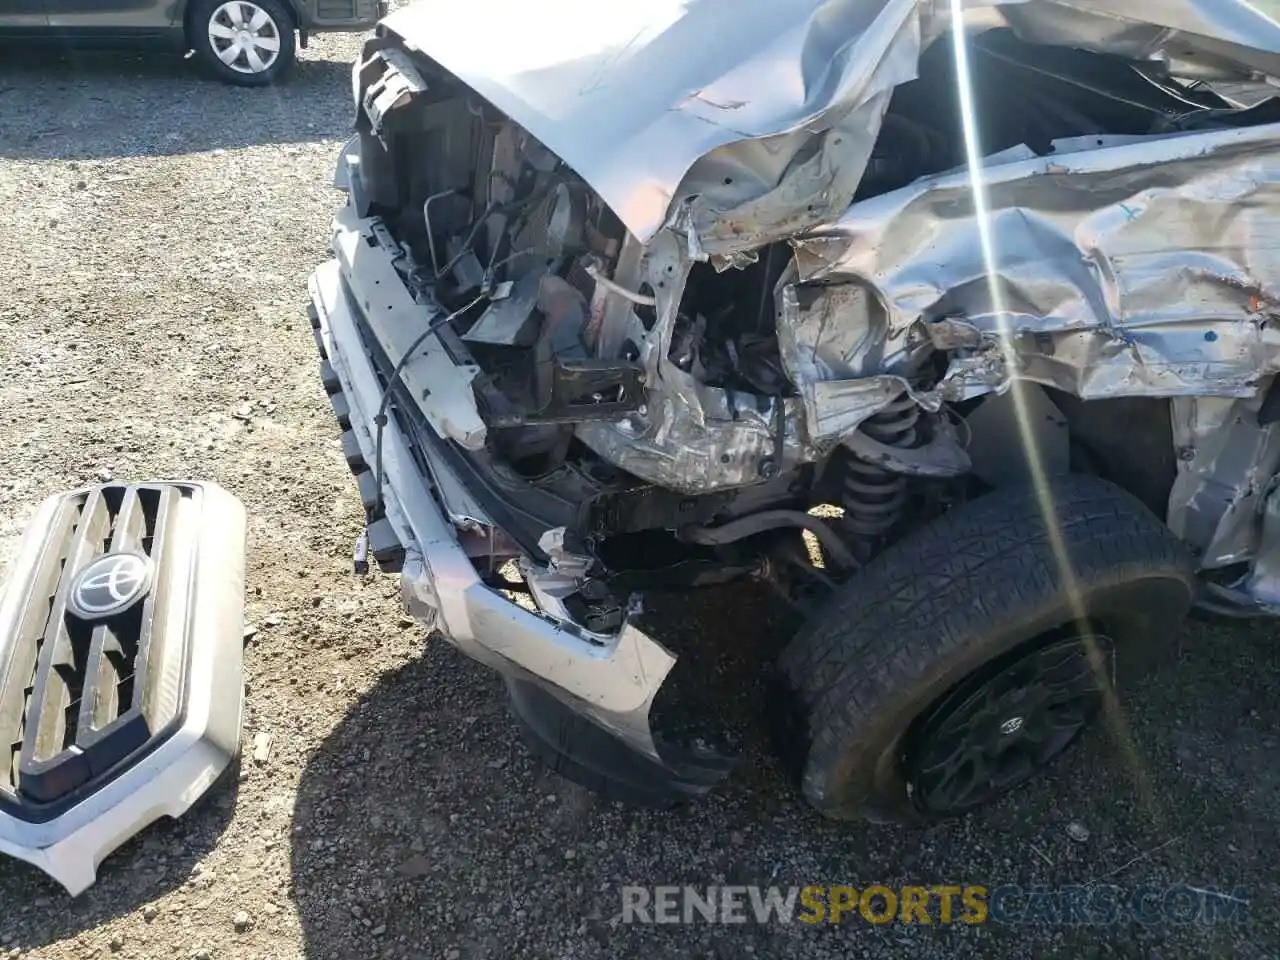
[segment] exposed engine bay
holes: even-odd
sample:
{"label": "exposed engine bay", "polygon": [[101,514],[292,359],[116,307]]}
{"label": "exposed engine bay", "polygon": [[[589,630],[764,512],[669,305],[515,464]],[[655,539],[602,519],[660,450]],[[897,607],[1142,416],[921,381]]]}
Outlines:
{"label": "exposed engine bay", "polygon": [[[795,11],[744,13],[762,38],[780,16],[792,25],[776,43],[826,60],[798,60],[805,91],[795,104],[765,85],[767,41],[724,78],[636,121],[631,130],[590,104],[605,82],[589,63],[538,88],[537,70],[469,76],[438,10],[392,16],[356,68],[358,150],[338,173],[368,242],[385,250],[425,320],[392,336],[365,331],[387,379],[390,411],[447,459],[463,482],[448,513],[475,542],[468,550],[492,587],[528,590],[591,635],[618,631],[634,590],[762,575],[801,603],[911,529],[977,492],[1031,471],[1090,471],[1130,489],[1198,551],[1213,604],[1256,613],[1280,601],[1275,566],[1280,403],[1271,386],[1280,362],[1273,313],[1280,267],[1276,140],[1280,103],[1269,91],[1279,47],[1272,22],[1235,3],[1192,23],[1193,3],[1152,4],[1151,21],[1119,5],[1048,1],[1002,5],[957,45],[943,5],[832,3],[798,21]],[[607,61],[620,78],[647,68],[644,51]],[[421,53],[415,23],[446,36]],[[586,106],[552,108],[574,83]],[[498,572],[512,558],[523,564],[523,585]],[[679,141],[676,121],[708,133]],[[654,32],[658,49],[679,25]]]}

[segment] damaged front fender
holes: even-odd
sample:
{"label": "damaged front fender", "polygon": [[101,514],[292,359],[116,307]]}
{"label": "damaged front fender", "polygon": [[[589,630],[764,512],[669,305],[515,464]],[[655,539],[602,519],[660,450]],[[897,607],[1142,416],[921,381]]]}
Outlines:
{"label": "damaged front fender", "polygon": [[[1279,125],[1175,136],[988,167],[983,172],[994,258],[985,257],[979,219],[967,171],[933,177],[855,205],[835,224],[800,243],[798,286],[782,291],[780,339],[790,370],[808,382],[892,373],[896,359],[909,355],[914,344],[929,340],[929,325],[959,318],[982,337],[981,345],[953,350],[951,365],[937,389],[947,399],[961,399],[1000,388],[1012,376],[1090,399],[1119,396],[1252,396],[1261,378],[1280,369],[1280,335],[1274,330],[1280,293],[1280,170]],[[816,408],[817,423],[836,414]]]}

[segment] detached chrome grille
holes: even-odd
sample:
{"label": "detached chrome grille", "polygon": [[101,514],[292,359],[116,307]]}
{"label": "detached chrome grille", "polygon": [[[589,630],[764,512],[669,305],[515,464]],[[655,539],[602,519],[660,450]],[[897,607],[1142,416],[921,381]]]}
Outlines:
{"label": "detached chrome grille", "polygon": [[[6,648],[0,637],[0,752],[0,799],[0,805],[19,803],[25,807],[54,804],[77,797],[123,761],[156,744],[179,717],[187,629],[184,615],[193,564],[190,545],[174,535],[185,507],[200,489],[176,484],[107,485],[64,497],[47,525],[38,562],[18,603],[16,625]],[[136,574],[148,570],[145,585]]]}

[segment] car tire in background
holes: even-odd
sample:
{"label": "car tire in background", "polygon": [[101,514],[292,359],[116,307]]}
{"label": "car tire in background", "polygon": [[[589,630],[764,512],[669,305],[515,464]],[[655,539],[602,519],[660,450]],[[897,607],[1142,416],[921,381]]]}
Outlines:
{"label": "car tire in background", "polygon": [[296,39],[293,15],[279,0],[195,0],[188,21],[189,42],[206,68],[224,82],[245,86],[266,86],[278,81],[292,66],[296,58]]}
{"label": "car tire in background", "polygon": [[780,658],[782,734],[808,802],[834,820],[919,821],[963,814],[1028,780],[1069,747],[1086,725],[1115,707],[1115,677],[1131,678],[1158,648],[1173,644],[1193,594],[1193,561],[1185,546],[1143,504],[1122,489],[1092,476],[1072,475],[1046,485],[998,489],[951,511],[888,548],[838,589],[825,609],[802,629]]}

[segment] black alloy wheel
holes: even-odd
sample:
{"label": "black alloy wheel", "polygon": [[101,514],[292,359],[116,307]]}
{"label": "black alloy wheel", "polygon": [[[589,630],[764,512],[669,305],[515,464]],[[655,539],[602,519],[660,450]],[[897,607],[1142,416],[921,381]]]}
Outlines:
{"label": "black alloy wheel", "polygon": [[915,721],[904,740],[903,769],[913,801],[924,813],[946,816],[964,813],[1031,779],[1067,749],[1101,711],[1112,688],[1115,647],[1110,636],[1077,628],[1062,628],[980,668],[937,701]]}

